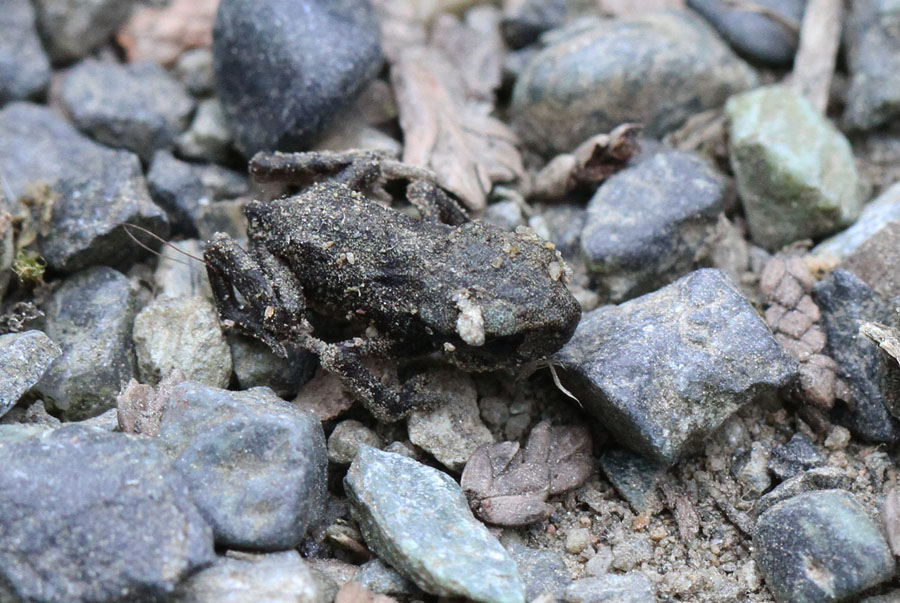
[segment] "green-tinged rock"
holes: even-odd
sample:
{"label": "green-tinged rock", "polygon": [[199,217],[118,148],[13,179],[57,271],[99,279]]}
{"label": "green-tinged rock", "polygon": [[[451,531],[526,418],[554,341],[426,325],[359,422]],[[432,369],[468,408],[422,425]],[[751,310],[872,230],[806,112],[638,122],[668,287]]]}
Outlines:
{"label": "green-tinged rock", "polygon": [[732,97],[725,105],[730,129],[729,154],[753,241],[773,251],[796,240],[827,235],[854,222],[863,208],[859,178],[850,146],[845,137],[804,98],[785,87],[771,85]]}
{"label": "green-tinged rock", "polygon": [[447,475],[403,456],[362,446],[344,481],[347,494],[366,542],[372,550],[427,592],[441,596],[462,596],[480,602],[525,602],[525,590],[514,561],[487,529],[475,519],[458,484]]}

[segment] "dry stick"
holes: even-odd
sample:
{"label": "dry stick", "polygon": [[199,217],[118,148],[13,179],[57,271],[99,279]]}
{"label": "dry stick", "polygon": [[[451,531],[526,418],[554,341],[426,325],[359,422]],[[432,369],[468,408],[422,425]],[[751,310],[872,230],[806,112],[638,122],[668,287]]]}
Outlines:
{"label": "dry stick", "polygon": [[824,114],[827,107],[840,39],[841,22],[843,15],[843,3],[837,0],[809,0],[805,10],[801,31],[799,46],[794,63],[794,69],[789,81],[791,88],[806,97],[820,113]]}
{"label": "dry stick", "polygon": [[[164,257],[159,252],[151,248],[136,238],[130,230],[131,227],[144,233],[176,251],[192,259],[200,262],[206,264],[205,259],[193,255],[179,248],[170,242],[149,230],[141,226],[124,222],[116,222],[117,225],[123,226],[126,233],[137,245],[157,256]],[[191,265],[173,257],[168,257],[169,260],[186,265]]]}

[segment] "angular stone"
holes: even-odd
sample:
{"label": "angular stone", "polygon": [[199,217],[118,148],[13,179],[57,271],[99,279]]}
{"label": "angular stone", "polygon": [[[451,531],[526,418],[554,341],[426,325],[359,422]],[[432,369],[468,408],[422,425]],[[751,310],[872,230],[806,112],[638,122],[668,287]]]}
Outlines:
{"label": "angular stone", "polygon": [[796,375],[796,362],[785,354],[752,305],[722,271],[716,269],[700,269],[661,289],[617,306],[605,306],[584,315],[571,340],[554,358],[565,370],[565,385],[576,394],[587,410],[599,418],[620,443],[658,463],[671,464],[712,433],[735,411],[759,396],[776,392]]}
{"label": "angular stone", "polygon": [[12,103],[0,111],[0,163],[3,167],[3,179],[14,197],[18,198],[43,185],[49,186],[52,196],[45,201],[53,208],[46,228],[49,235],[40,239],[41,253],[51,268],[65,272],[75,272],[91,265],[102,264],[124,268],[147,253],[128,236],[124,222],[142,227],[163,238],[168,234],[168,225],[164,212],[151,201],[137,156],[129,152],[113,150],[93,142],[81,134],[49,108],[26,103]]}
{"label": "angular stone", "polygon": [[418,587],[389,565],[376,558],[360,566],[358,573],[353,577],[353,581],[358,583],[367,590],[373,593],[387,595],[412,595],[421,600],[423,593]]}
{"label": "angular stone", "polygon": [[895,562],[890,549],[879,527],[851,493],[840,490],[821,490],[798,495],[771,507],[759,517],[753,535],[756,561],[777,601],[797,603],[846,600],[871,587],[891,579],[895,570]]}
{"label": "angular stone", "polygon": [[258,386],[267,386],[283,399],[292,399],[303,385],[310,380],[318,364],[317,358],[308,351],[300,349],[289,350],[287,359],[279,357],[266,345],[255,339],[232,332],[227,338],[231,349],[234,373],[241,389],[247,389]]}
{"label": "angular stone", "polygon": [[658,482],[665,473],[665,468],[627,450],[614,448],[605,452],[598,460],[598,464],[602,472],[611,483],[619,495],[639,514],[644,512],[658,502],[655,494]]}
{"label": "angular stone", "polygon": [[11,333],[0,336],[0,416],[6,414],[27,391],[38,382],[49,366],[62,353],[59,348],[43,331],[31,330],[21,333]]}
{"label": "angular stone", "polygon": [[5,0],[0,15],[0,106],[12,100],[24,100],[36,96],[46,88],[50,79],[50,66],[35,27],[35,13],[31,0]]}
{"label": "angular stone", "polygon": [[755,0],[754,10],[731,4],[726,0],[687,0],[687,6],[701,14],[735,50],[753,60],[777,66],[791,66],[797,47],[798,38],[796,34],[788,30],[783,23],[755,8],[760,7],[779,16],[784,20],[800,25],[803,17],[806,0]]}
{"label": "angular stone", "polygon": [[301,150],[376,75],[381,65],[378,22],[369,1],[363,0],[223,0],[219,6],[214,32],[214,61],[218,92],[233,131],[237,148],[248,157],[261,150]]}
{"label": "angular stone", "polygon": [[134,354],[131,335],[136,309],[136,295],[125,275],[107,267],[94,267],[69,278],[53,294],[46,307],[45,332],[62,349],[62,355],[56,359],[35,387],[50,409],[54,409],[68,420],[79,420],[98,415],[115,406],[116,396],[124,385],[135,376]]}
{"label": "angular stone", "polygon": [[181,370],[186,377],[214,387],[227,387],[232,371],[231,349],[224,336],[215,307],[211,301],[201,296],[175,298],[159,298],[151,302],[138,313],[134,320],[133,336],[139,374],[143,382],[155,385],[173,370]]}
{"label": "angular stone", "polygon": [[734,54],[705,22],[687,12],[662,12],[594,23],[590,28],[581,25],[571,31],[561,30],[555,41],[536,55],[518,78],[513,92],[512,113],[519,134],[530,147],[545,155],[568,152],[591,135],[609,131],[624,122],[642,122],[649,137],[659,137],[679,126],[692,114],[721,104],[732,94],[754,86],[758,80],[754,71]]}
{"label": "angular stone", "polygon": [[885,123],[900,115],[900,41],[896,33],[896,21],[900,16],[900,6],[891,0],[856,0],[852,3],[848,21],[845,26],[849,68],[851,77],[844,118],[848,126],[855,129],[869,129]]}
{"label": "angular stone", "polygon": [[160,65],[148,62],[122,64],[85,59],[66,74],[61,90],[61,100],[77,128],[107,146],[132,150],[148,162],[156,150],[172,147],[178,134],[186,128],[189,116],[194,108],[194,102],[183,86]]}
{"label": "angular stone", "polygon": [[168,151],[160,150],[154,154],[147,175],[147,181],[150,194],[156,204],[167,212],[174,233],[196,236],[197,230],[194,221],[201,207],[209,204],[211,200],[204,185],[191,165],[177,159]]}
{"label": "angular stone", "polygon": [[588,204],[587,217],[581,237],[581,245],[598,291],[612,301],[617,302],[657,289],[690,271],[695,265],[695,258],[709,233],[714,229],[718,215],[725,209],[726,181],[697,155],[680,152],[663,152],[617,173],[603,183]]}
{"label": "angular stone", "polygon": [[774,447],[769,460],[768,467],[778,478],[783,480],[794,477],[808,470],[820,467],[826,464],[826,458],[817,449],[814,443],[804,434],[796,432],[786,444]]}
{"label": "angular stone", "polygon": [[531,548],[518,542],[513,541],[508,543],[504,543],[507,550],[515,561],[526,587],[526,601],[534,601],[543,596],[549,596],[556,600],[563,599],[566,589],[572,582],[569,571],[560,554],[552,550]]}
{"label": "angular stone", "polygon": [[345,489],[368,547],[427,592],[441,596],[463,596],[481,602],[525,602],[525,590],[514,561],[485,527],[473,517],[465,497],[456,482],[446,474],[402,456],[363,446],[344,479]]}
{"label": "angular stone", "polygon": [[821,237],[853,223],[862,211],[861,186],[850,145],[846,138],[803,97],[784,86],[768,86],[732,97],[725,108],[730,130],[729,155],[752,238],[756,243],[772,251],[800,239]]}
{"label": "angular stone", "polygon": [[153,278],[158,297],[182,297],[201,296],[212,300],[213,296],[209,283],[205,264],[185,256],[184,252],[190,254],[197,258],[202,258],[203,250],[203,245],[198,239],[187,239],[180,241],[174,241],[160,249],[160,256]]}
{"label": "angular stone", "polygon": [[173,603],[255,603],[263,601],[267,603],[321,603],[326,600],[321,587],[308,566],[295,550],[263,555],[256,555],[244,553],[231,553],[226,557],[218,557],[213,565],[195,574],[180,585],[173,599]]}
{"label": "angular stone", "polygon": [[152,441],[73,424],[52,430],[17,425],[0,427],[0,541],[0,599],[7,601],[139,601],[166,600],[181,579],[214,561],[212,531],[193,504],[183,480],[169,468],[169,461]]}
{"label": "angular stone", "polygon": [[865,322],[888,323],[892,316],[887,303],[865,283],[847,270],[837,269],[830,272],[813,290],[822,314],[822,322],[827,334],[827,352],[840,366],[840,377],[848,385],[853,398],[852,406],[838,405],[834,412],[834,420],[864,439],[877,442],[892,442],[900,440],[900,422],[893,419],[887,409],[889,393],[884,389],[889,379],[878,347],[859,334],[859,328]]}
{"label": "angular stone", "polygon": [[138,0],[34,0],[41,35],[54,62],[62,63],[76,60],[84,56],[111,36],[127,19]]}
{"label": "angular stone", "polygon": [[859,217],[853,225],[821,242],[810,251],[813,255],[842,260],[856,251],[860,246],[871,238],[886,225],[891,222],[900,219],[900,183],[895,183],[876,198],[865,205]]}
{"label": "angular stone", "polygon": [[895,220],[885,225],[864,242],[841,263],[841,267],[853,273],[872,288],[878,295],[887,300],[900,296],[900,275],[896,269],[897,263],[900,259],[900,220]]}
{"label": "angular stone", "polygon": [[564,600],[570,603],[644,603],[656,599],[653,584],[647,576],[636,571],[623,574],[608,573],[602,576],[582,578],[573,582],[566,591]]}
{"label": "angular stone", "polygon": [[224,163],[229,162],[234,154],[232,147],[232,135],[223,106],[217,98],[205,100],[199,103],[190,127],[178,138],[177,145],[179,154],[187,158]]}
{"label": "angular stone", "polygon": [[819,490],[839,489],[846,490],[853,486],[853,478],[841,469],[828,466],[809,470],[786,480],[756,500],[754,504],[753,512],[757,517],[773,505],[803,493]]}
{"label": "angular stone", "polygon": [[186,381],[174,386],[160,424],[159,441],[174,459],[174,468],[182,474],[190,488],[192,498],[212,527],[217,545],[258,550],[282,550],[297,547],[311,526],[317,523],[324,512],[326,465],[325,437],[319,421],[280,399],[266,388],[257,388],[244,392],[235,392],[209,387],[198,382]]}
{"label": "angular stone", "polygon": [[358,421],[352,420],[345,420],[337,424],[328,438],[328,457],[330,462],[341,465],[349,465],[354,459],[359,449],[363,445],[379,448],[384,447],[384,442],[375,432]]}

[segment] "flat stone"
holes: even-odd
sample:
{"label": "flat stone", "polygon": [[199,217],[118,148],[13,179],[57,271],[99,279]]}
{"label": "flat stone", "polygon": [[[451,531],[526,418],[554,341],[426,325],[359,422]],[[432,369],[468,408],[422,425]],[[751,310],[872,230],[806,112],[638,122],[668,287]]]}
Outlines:
{"label": "flat stone", "polygon": [[183,372],[186,377],[214,387],[227,387],[232,371],[231,349],[224,336],[215,307],[207,298],[196,296],[175,298],[157,298],[144,307],[134,319],[133,336],[138,369],[142,382],[155,385],[173,370],[177,369]]}
{"label": "flat stone", "polygon": [[649,578],[640,572],[630,572],[625,574],[607,574],[600,576],[582,578],[573,582],[566,591],[563,600],[569,603],[644,603],[656,599],[655,590]]}
{"label": "flat stone", "polygon": [[636,513],[642,513],[659,502],[655,495],[657,484],[665,472],[665,468],[627,450],[612,448],[599,457],[598,464],[603,473],[613,486],[618,494],[629,504]]}
{"label": "flat stone", "polygon": [[192,498],[212,527],[217,545],[258,550],[283,550],[298,546],[309,528],[323,516],[325,500],[326,455],[324,434],[319,420],[283,401],[267,388],[256,388],[241,393],[214,388],[191,380],[174,386],[160,424],[159,440],[174,460],[174,466],[188,483]]}
{"label": "flat stone", "polygon": [[234,152],[232,148],[232,134],[224,108],[218,99],[213,98],[201,101],[198,105],[193,119],[188,129],[178,138],[177,145],[179,154],[187,158],[225,163],[232,159]]}
{"label": "flat stone", "polygon": [[475,519],[458,484],[446,474],[400,455],[363,446],[344,479],[345,490],[367,544],[377,555],[409,578],[426,592],[441,596],[463,596],[480,602],[525,602],[525,589],[513,560],[484,525]]}
{"label": "flat stone", "polygon": [[408,419],[408,430],[410,441],[431,454],[446,467],[459,472],[479,446],[493,443],[493,436],[481,420],[477,401],[478,395],[473,379],[465,372],[449,369],[442,369],[425,374],[422,387],[434,391],[446,400],[433,410],[412,412]]}
{"label": "flat stone", "polygon": [[900,277],[897,273],[896,267],[900,257],[900,220],[895,220],[885,225],[850,254],[841,262],[841,267],[855,274],[878,294],[888,301],[900,295]]}
{"label": "flat stone", "polygon": [[729,154],[752,240],[771,251],[798,240],[828,235],[853,223],[862,211],[861,186],[850,145],[846,138],[803,97],[784,86],[767,86],[732,97],[724,107],[730,128]]}
{"label": "flat stone", "polygon": [[196,236],[197,232],[195,220],[201,207],[209,204],[211,200],[206,188],[192,165],[177,159],[168,151],[160,150],[154,154],[146,177],[149,191],[154,202],[168,214],[173,233]]}
{"label": "flat stone", "polygon": [[753,512],[757,517],[776,504],[803,493],[819,490],[839,489],[846,490],[853,486],[853,479],[839,468],[826,466],[809,470],[786,480],[756,500],[754,504]]}
{"label": "flat stone", "polygon": [[832,413],[836,422],[845,426],[858,436],[873,442],[894,442],[900,440],[900,422],[892,418],[887,408],[892,397],[885,388],[888,381],[887,367],[883,364],[879,348],[858,332],[864,322],[889,323],[891,318],[890,306],[877,293],[852,273],[842,269],[832,271],[814,287],[814,295],[821,312],[821,321],[827,335],[826,351],[840,366],[840,378],[848,385],[853,398],[852,409],[844,405],[837,406]]}
{"label": "flat stone", "polygon": [[581,245],[594,281],[600,293],[613,302],[619,302],[656,289],[682,276],[695,267],[695,259],[706,238],[715,226],[718,216],[725,209],[726,181],[697,155],[680,152],[663,152],[617,173],[603,183],[588,204],[586,221],[581,237]]}
{"label": "flat stone", "polygon": [[280,358],[265,344],[255,339],[232,332],[227,337],[231,350],[234,373],[241,389],[247,389],[258,386],[267,386],[283,399],[293,399],[302,386],[311,379],[318,364],[316,356],[306,350],[296,349],[289,351],[287,358]]}
{"label": "flat stone", "polygon": [[230,553],[234,556],[218,557],[213,565],[193,575],[180,586],[172,599],[173,603],[256,603],[262,601],[269,603],[322,603],[325,599],[321,587],[304,561],[295,550],[261,555],[242,553]]}
{"label": "flat stone", "polygon": [[685,11],[651,13],[624,19],[597,21],[589,27],[582,25],[572,31],[558,30],[557,40],[538,53],[519,76],[514,87],[511,112],[519,135],[531,148],[544,155],[569,152],[585,139],[597,133],[608,132],[625,121],[644,123],[646,135],[657,138],[681,125],[692,114],[722,104],[731,94],[753,87],[757,81],[756,73],[734,54],[703,20]]}
{"label": "flat stone", "polygon": [[869,588],[891,579],[895,571],[895,561],[878,525],[873,522],[866,509],[851,493],[840,490],[819,490],[798,495],[771,507],[760,516],[753,533],[756,560],[776,601],[797,603],[844,600],[858,595]]}
{"label": "flat stone", "polygon": [[186,486],[153,441],[72,424],[55,430],[18,426],[0,426],[0,538],[5,545],[0,550],[0,599],[7,601],[137,601],[166,600],[180,580],[214,561],[212,532],[191,500]]}
{"label": "flat stone", "polygon": [[138,0],[34,0],[41,36],[54,63],[72,62],[86,55],[92,50],[110,38],[129,17],[134,6],[138,4]]}
{"label": "flat stone", "polygon": [[219,5],[214,32],[214,61],[218,93],[228,117],[238,150],[248,157],[261,150],[299,150],[310,143],[312,138],[375,77],[382,63],[378,24],[372,5],[364,0],[224,0]]}
{"label": "flat stone", "polygon": [[200,296],[210,299],[214,299],[209,283],[205,264],[185,256],[184,252],[190,254],[197,258],[202,258],[204,245],[198,239],[187,239],[179,241],[173,241],[168,245],[162,247],[153,279],[158,297],[183,297]]}
{"label": "flat stone", "polygon": [[701,268],[666,287],[617,306],[605,306],[584,315],[571,340],[554,357],[565,370],[564,385],[576,394],[586,410],[595,415],[621,444],[660,464],[671,464],[710,435],[734,412],[758,397],[776,392],[796,375],[796,362],[785,354],[753,306],[722,271]]}
{"label": "flat stone", "polygon": [[181,84],[160,65],[150,62],[142,62],[123,64],[85,59],[66,73],[61,89],[61,100],[76,127],[98,141],[108,146],[133,151],[148,162],[156,150],[173,147],[177,135],[187,127],[189,116],[194,108],[194,101]]}
{"label": "flat stone", "polygon": [[389,565],[377,558],[376,558],[363,564],[353,579],[367,590],[373,593],[387,595],[403,595],[421,598],[423,594],[418,587]]}
{"label": "flat stone", "polygon": [[68,420],[79,420],[98,415],[115,406],[117,393],[135,376],[134,352],[131,335],[136,309],[136,296],[126,276],[108,267],[95,267],[68,278],[54,293],[45,307],[45,333],[62,349],[62,355],[55,360],[35,387],[47,405]]}
{"label": "flat stone", "polygon": [[6,414],[27,391],[38,382],[52,362],[62,353],[59,348],[43,331],[32,330],[24,332],[0,335],[0,416]]}
{"label": "flat stone", "polygon": [[895,23],[900,14],[900,6],[889,0],[856,0],[851,5],[850,14],[844,29],[850,78],[844,120],[849,127],[856,129],[870,129],[890,121],[900,115],[900,43],[895,32]]}
{"label": "flat stone", "polygon": [[518,542],[513,541],[504,544],[507,550],[514,560],[526,586],[526,601],[534,601],[542,596],[548,596],[554,599],[562,599],[567,587],[572,583],[570,572],[560,554],[554,550],[532,548]]}
{"label": "flat stone", "polygon": [[840,261],[853,253],[864,243],[872,237],[890,222],[900,219],[900,183],[895,183],[877,197],[865,205],[859,217],[853,225],[821,242],[810,251],[813,255],[826,257]]}
{"label": "flat stone", "polygon": [[360,447],[365,445],[381,449],[385,444],[380,437],[372,430],[356,420],[344,420],[337,424],[328,438],[328,457],[330,462],[341,465],[349,465],[354,459]]}
{"label": "flat stone", "polygon": [[788,479],[811,469],[825,465],[827,460],[808,437],[800,433],[795,433],[786,444],[774,447],[769,460],[768,467],[779,479]]}
{"label": "flat stone", "polygon": [[99,263],[123,269],[147,253],[128,236],[124,222],[144,228],[164,239],[169,232],[165,213],[151,201],[138,157],[130,152],[113,150],[93,142],[55,114],[50,108],[26,103],[11,103],[0,112],[0,162],[4,169],[3,178],[14,197],[18,198],[43,185],[49,186],[53,213],[47,225],[48,236],[39,238],[42,255],[52,269],[70,273]]}
{"label": "flat stone", "polygon": [[[797,35],[787,30],[784,25],[764,12],[730,4],[725,0],[687,0],[686,4],[705,18],[735,50],[752,60],[776,66],[790,67],[797,49],[798,40]],[[799,27],[802,21],[807,0],[756,0],[756,5],[774,13],[789,22],[795,23]]]}
{"label": "flat stone", "polygon": [[35,97],[45,90],[50,80],[50,66],[35,27],[35,13],[32,3],[28,0],[6,0],[0,13],[0,106],[12,100],[23,100]]}

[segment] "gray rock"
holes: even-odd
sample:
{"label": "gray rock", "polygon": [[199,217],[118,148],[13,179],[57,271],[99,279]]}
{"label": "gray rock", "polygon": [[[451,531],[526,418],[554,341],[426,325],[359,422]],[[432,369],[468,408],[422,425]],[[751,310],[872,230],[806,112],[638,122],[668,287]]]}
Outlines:
{"label": "gray rock", "polygon": [[840,368],[839,376],[848,385],[853,398],[853,407],[838,405],[833,412],[834,419],[864,439],[877,442],[893,442],[900,439],[900,423],[893,419],[886,408],[889,400],[885,387],[889,377],[878,347],[859,334],[860,325],[865,322],[889,322],[891,315],[889,305],[867,285],[853,274],[841,268],[832,271],[814,287],[815,302],[819,307],[828,341],[826,351],[837,363]]}
{"label": "gray rock", "polygon": [[851,78],[844,118],[848,126],[855,129],[869,129],[885,123],[900,115],[900,44],[895,31],[897,19],[900,15],[900,6],[889,0],[857,0],[852,3],[849,18],[845,28],[848,61]]}
{"label": "gray rock", "polygon": [[303,385],[311,378],[318,364],[316,357],[305,350],[297,349],[289,351],[287,359],[279,357],[266,345],[255,339],[232,332],[227,338],[231,349],[234,372],[241,390],[259,386],[267,386],[283,399],[292,399]]}
{"label": "gray rock", "polygon": [[[735,50],[753,60],[776,66],[791,66],[797,47],[798,39],[796,33],[789,31],[784,25],[761,11],[733,5],[724,0],[687,0],[687,5],[703,16]],[[755,4],[778,15],[786,21],[794,23],[799,27],[802,22],[806,0],[756,0]]]}
{"label": "gray rock", "polygon": [[521,207],[518,203],[512,200],[503,200],[498,202],[492,203],[487,206],[480,218],[482,221],[487,222],[508,230],[513,231],[517,226],[524,225],[524,219]]}
{"label": "gray rock", "polygon": [[473,380],[468,374],[458,370],[440,369],[424,374],[423,387],[434,391],[446,400],[433,410],[412,412],[408,418],[408,430],[410,441],[431,454],[446,467],[460,472],[471,455],[480,445],[493,443],[493,437],[482,421],[477,403],[477,391]]}
{"label": "gray rock", "polygon": [[579,17],[597,13],[597,4],[590,0],[524,0],[505,4],[501,26],[501,32],[505,41],[510,48],[517,49],[535,42],[543,32],[561,26]]}
{"label": "gray rock", "polygon": [[726,181],[697,155],[680,152],[664,152],[619,172],[602,184],[589,203],[581,243],[590,270],[601,294],[617,302],[657,289],[690,271],[696,264],[695,257],[725,207]]}
{"label": "gray rock", "polygon": [[657,483],[665,473],[665,468],[627,450],[612,448],[599,457],[598,464],[603,473],[611,483],[619,495],[639,514],[643,512],[659,501],[655,495]]}
{"label": "gray rock", "polygon": [[542,596],[548,596],[554,599],[561,599],[572,581],[569,570],[559,553],[551,550],[531,548],[515,541],[504,543],[507,550],[512,557],[526,586],[526,601],[534,601]]}
{"label": "gray rock", "polygon": [[155,385],[173,370],[180,369],[186,377],[214,387],[227,387],[232,371],[231,350],[223,334],[214,304],[206,298],[196,296],[176,298],[157,298],[141,310],[134,319],[133,336],[138,370],[142,382]]}
{"label": "gray rock", "polygon": [[581,249],[581,237],[587,213],[584,207],[573,205],[553,205],[530,219],[528,225],[541,236],[552,242],[555,246],[566,259],[580,257]]}
{"label": "gray rock", "polygon": [[380,437],[373,431],[358,421],[354,420],[344,420],[337,424],[328,438],[328,457],[330,462],[342,465],[349,465],[354,459],[360,447],[364,445],[383,449],[384,443]]}
{"label": "gray rock", "polygon": [[745,492],[757,497],[770,488],[772,482],[768,470],[768,466],[771,455],[771,450],[766,444],[760,441],[754,441],[745,459],[735,465],[734,476],[743,487]]}
{"label": "gray rock", "polygon": [[0,416],[6,414],[27,391],[38,382],[49,366],[62,353],[59,348],[43,331],[31,330],[21,333],[11,333],[0,336]]}
{"label": "gray rock", "polygon": [[647,576],[638,572],[632,572],[625,574],[607,574],[600,576],[584,578],[574,581],[567,590],[563,600],[569,603],[643,603],[656,600],[655,590],[653,584]]}
{"label": "gray rock", "polygon": [[652,559],[653,555],[653,546],[650,542],[649,537],[645,535],[635,535],[629,537],[613,546],[612,550],[613,556],[611,565],[614,569],[625,572],[630,571],[642,563]]}
{"label": "gray rock", "polygon": [[225,163],[232,159],[232,135],[223,106],[218,99],[213,98],[200,102],[190,126],[177,140],[177,147],[180,154],[185,157],[202,160]]}
{"label": "gray rock", "polygon": [[769,460],[768,467],[778,478],[783,480],[794,477],[806,471],[825,465],[826,459],[817,449],[814,443],[805,434],[795,433],[786,444],[774,447]]}
{"label": "gray rock", "polygon": [[52,431],[28,426],[0,426],[0,538],[5,544],[0,553],[0,599],[7,601],[41,601],[65,603],[76,601],[137,601],[164,600],[184,577],[211,563],[214,558],[212,532],[192,502],[182,478],[168,468],[168,461],[152,441],[71,424]]}
{"label": "gray rock", "polygon": [[135,152],[145,160],[149,160],[155,151],[173,146],[177,135],[187,127],[188,118],[194,107],[194,102],[183,86],[160,65],[150,62],[141,62],[124,64],[87,60],[78,64],[67,73],[62,84],[61,99],[67,111],[78,128],[99,142],[115,148],[123,148]]}
{"label": "gray rock", "polygon": [[199,97],[212,95],[214,89],[215,79],[213,64],[213,57],[211,48],[201,47],[189,49],[181,53],[174,67],[174,72],[177,77],[191,94]]}
{"label": "gray rock", "polygon": [[28,0],[6,0],[0,13],[0,106],[12,100],[22,100],[35,97],[43,92],[49,84],[50,76],[50,66],[35,27],[35,13],[32,3]]}
{"label": "gray rock", "polygon": [[196,220],[200,240],[209,240],[217,232],[224,232],[234,238],[247,238],[247,222],[244,210],[247,200],[242,198],[229,201],[220,201],[206,206],[202,206]]}
{"label": "gray rock", "polygon": [[702,268],[655,292],[616,306],[605,306],[584,315],[569,343],[554,358],[564,368],[567,387],[575,393],[587,410],[597,416],[620,443],[655,462],[670,464],[717,429],[731,414],[757,397],[773,393],[796,375],[797,365],[779,346],[755,309],[721,270]]}
{"label": "gray rock", "polygon": [[202,258],[203,247],[198,239],[187,239],[180,241],[174,241],[161,248],[159,260],[153,278],[158,297],[183,297],[200,296],[212,299],[213,295],[209,283],[205,265],[186,256],[182,252],[190,254],[197,258]]}
{"label": "gray rock", "polygon": [[47,230],[51,234],[41,239],[41,253],[51,268],[66,272],[75,272],[91,265],[104,264],[124,268],[146,253],[127,234],[123,222],[140,226],[163,238],[169,233],[165,213],[151,201],[137,156],[129,152],[109,149],[86,138],[49,108],[25,103],[12,103],[0,111],[0,162],[3,166],[3,177],[13,197],[20,197],[37,185],[46,184],[52,189],[52,211]]}
{"label": "gray rock", "polygon": [[900,275],[896,269],[900,256],[900,220],[895,220],[885,225],[850,254],[841,262],[841,267],[855,274],[878,294],[888,301],[900,296]]}
{"label": "gray rock", "polygon": [[853,225],[820,243],[810,251],[814,255],[840,260],[850,255],[891,221],[900,220],[900,183],[896,183],[865,205],[859,217]]}
{"label": "gray rock", "polygon": [[278,550],[297,547],[309,528],[318,522],[324,510],[326,461],[325,439],[320,423],[310,415],[281,400],[265,387],[242,392],[231,392],[188,381],[174,386],[160,425],[159,440],[174,459],[174,466],[184,477],[190,487],[192,498],[212,527],[217,545],[260,550]]}
{"label": "gray rock", "polygon": [[262,601],[269,603],[322,603],[325,599],[321,587],[304,561],[295,550],[263,555],[236,554],[232,557],[219,557],[213,565],[193,575],[180,586],[172,599],[173,603],[256,603]]}
{"label": "gray rock", "polygon": [[35,387],[43,397],[48,408],[57,410],[67,420],[78,420],[98,415],[115,406],[116,396],[124,385],[135,376],[134,354],[131,335],[136,309],[135,293],[126,277],[109,267],[95,267],[68,278],[50,299],[46,307],[45,332],[62,349],[62,355],[56,359]]}
{"label": "gray rock", "polygon": [[54,62],[59,63],[72,62],[84,56],[111,36],[127,19],[138,0],[34,0],[41,35]]}
{"label": "gray rock", "polygon": [[456,482],[447,475],[403,456],[363,446],[344,479],[345,490],[367,544],[380,558],[389,563],[427,592],[441,596],[463,596],[481,602],[525,602],[525,589],[514,562],[488,530],[472,516],[465,497]]}
{"label": "gray rock", "polygon": [[210,201],[207,191],[196,172],[190,164],[176,159],[169,151],[159,150],[153,156],[147,175],[147,182],[150,194],[156,204],[167,212],[173,233],[196,236],[197,232],[194,220],[201,206],[208,205]]}
{"label": "gray rock", "polygon": [[853,223],[862,211],[861,186],[850,145],[846,138],[803,97],[784,86],[767,86],[732,97],[726,104],[726,114],[730,127],[729,154],[752,240],[771,251],[800,239],[815,238],[830,234]]}
{"label": "gray rock", "polygon": [[758,499],[754,504],[753,512],[757,517],[774,505],[805,492],[810,492],[818,490],[841,489],[849,489],[852,485],[853,480],[841,469],[834,467],[819,467],[805,472],[786,480]]}
{"label": "gray rock", "polygon": [[261,150],[297,150],[306,145],[342,107],[346,107],[380,69],[381,57],[378,24],[374,11],[367,0],[223,0],[219,5],[215,27],[213,48],[217,87],[234,135],[237,148],[248,157]]}
{"label": "gray rock", "polygon": [[895,562],[887,543],[878,526],[869,516],[866,509],[848,492],[840,490],[820,490],[799,495],[774,505],[759,517],[753,535],[756,561],[765,577],[767,585],[778,601],[796,603],[843,600],[856,596],[866,589],[891,579],[895,570]]}
{"label": "gray rock", "polygon": [[400,595],[422,597],[422,591],[414,584],[393,568],[379,559],[375,558],[363,564],[352,580],[356,582],[372,593],[395,596]]}
{"label": "gray rock", "polygon": [[248,175],[236,172],[216,164],[194,164],[193,168],[213,200],[218,201],[232,199],[249,194]]}
{"label": "gray rock", "polygon": [[650,137],[659,137],[679,126],[693,113],[721,105],[731,94],[755,86],[757,79],[754,71],[736,56],[702,19],[687,12],[663,12],[600,22],[577,33],[561,31],[557,41],[538,53],[517,80],[513,91],[512,112],[519,135],[534,150],[547,155],[570,151],[589,136],[611,130],[623,122],[641,122]]}

